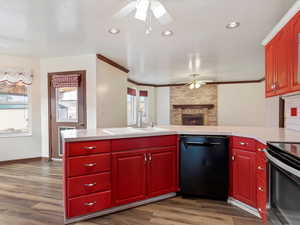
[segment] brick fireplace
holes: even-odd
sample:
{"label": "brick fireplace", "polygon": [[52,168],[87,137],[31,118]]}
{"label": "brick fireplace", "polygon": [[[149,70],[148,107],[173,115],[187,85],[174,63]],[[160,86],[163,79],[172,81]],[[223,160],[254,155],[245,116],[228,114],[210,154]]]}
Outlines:
{"label": "brick fireplace", "polygon": [[198,89],[190,90],[187,86],[171,87],[170,94],[171,114],[170,112],[171,125],[207,125],[205,126],[213,125],[217,125],[217,89],[216,85],[206,85]]}

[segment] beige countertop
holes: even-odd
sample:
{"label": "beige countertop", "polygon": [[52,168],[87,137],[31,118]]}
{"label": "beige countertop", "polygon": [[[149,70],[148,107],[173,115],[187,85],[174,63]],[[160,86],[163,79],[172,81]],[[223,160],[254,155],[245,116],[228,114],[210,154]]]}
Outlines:
{"label": "beige countertop", "polygon": [[128,128],[112,128],[102,129],[80,130],[67,130],[62,132],[64,142],[86,141],[91,140],[100,140],[111,139],[130,138],[137,137],[156,136],[176,134],[206,135],[216,135],[239,136],[253,138],[263,143],[272,142],[296,142],[300,143],[300,131],[296,131],[287,129],[277,128],[253,127],[242,127],[220,126],[160,126],[153,129],[149,128],[138,130],[140,129]]}

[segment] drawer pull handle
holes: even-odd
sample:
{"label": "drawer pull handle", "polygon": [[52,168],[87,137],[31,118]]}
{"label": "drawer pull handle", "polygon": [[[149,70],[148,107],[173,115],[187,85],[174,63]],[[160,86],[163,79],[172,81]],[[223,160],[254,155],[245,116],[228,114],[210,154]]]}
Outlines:
{"label": "drawer pull handle", "polygon": [[97,148],[94,146],[89,146],[87,147],[83,147],[84,150],[93,150]]}
{"label": "drawer pull handle", "polygon": [[84,186],[88,187],[92,187],[96,185],[96,182],[88,184],[84,184]]}
{"label": "drawer pull handle", "polygon": [[88,167],[92,167],[96,166],[96,163],[87,163],[89,164],[84,164],[84,166]]}
{"label": "drawer pull handle", "polygon": [[257,211],[262,212],[262,209],[260,208],[257,209],[259,210]]}
{"label": "drawer pull handle", "polygon": [[248,144],[244,142],[240,142],[240,145],[244,146]]}
{"label": "drawer pull handle", "polygon": [[84,203],[85,206],[89,206],[90,207],[95,205],[96,203],[96,201],[92,202],[86,203]]}
{"label": "drawer pull handle", "polygon": [[258,170],[260,170],[264,171],[266,169],[262,168],[264,167],[258,166]]}
{"label": "drawer pull handle", "polygon": [[259,153],[260,152],[264,152],[264,149],[258,148]]}
{"label": "drawer pull handle", "polygon": [[258,190],[263,192],[264,191],[262,187],[258,187]]}

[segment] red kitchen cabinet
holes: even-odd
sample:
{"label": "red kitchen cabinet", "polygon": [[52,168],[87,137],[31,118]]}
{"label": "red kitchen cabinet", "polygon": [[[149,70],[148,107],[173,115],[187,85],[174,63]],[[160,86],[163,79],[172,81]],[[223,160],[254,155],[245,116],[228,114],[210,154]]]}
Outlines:
{"label": "red kitchen cabinet", "polygon": [[126,204],[132,202],[145,199],[146,197],[146,170],[147,156],[146,151],[142,150],[137,150],[133,151],[112,153],[112,171],[113,177],[112,181],[113,191],[113,204],[116,205]]}
{"label": "red kitchen cabinet", "polygon": [[292,48],[293,64],[292,71],[293,73],[291,83],[293,92],[294,91],[300,91],[300,76],[299,65],[300,67],[299,58],[300,44],[299,40],[300,30],[300,12],[298,12],[293,18],[290,23],[292,36]]}
{"label": "red kitchen cabinet", "polygon": [[268,189],[267,168],[267,160],[264,152],[263,151],[266,147],[264,144],[257,142],[257,150],[256,165],[257,187],[256,192],[257,190],[257,208],[263,222],[266,223],[267,213],[267,203],[268,197],[267,199],[268,193]]}
{"label": "red kitchen cabinet", "polygon": [[147,193],[149,197],[152,197],[176,191],[176,176],[177,178],[176,169],[176,146],[171,148],[163,149],[159,150],[155,149],[148,152],[148,170],[147,168],[148,174],[147,180],[148,186],[147,184],[148,189]]}
{"label": "red kitchen cabinet", "polygon": [[275,68],[274,47],[273,42],[275,41],[272,41],[266,46],[265,51],[265,86],[266,96],[268,97],[275,96],[276,94],[275,87],[274,85],[276,81],[275,76]]}
{"label": "red kitchen cabinet", "polygon": [[238,200],[247,204],[255,208],[257,204],[256,199],[256,169],[255,171],[256,165],[256,153],[251,151],[240,149],[233,148],[233,155],[232,159],[233,169],[233,197]]}

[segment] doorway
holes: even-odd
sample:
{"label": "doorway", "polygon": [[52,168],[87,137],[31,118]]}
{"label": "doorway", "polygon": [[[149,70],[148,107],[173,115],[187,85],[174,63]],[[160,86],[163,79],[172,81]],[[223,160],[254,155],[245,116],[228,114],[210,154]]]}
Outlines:
{"label": "doorway", "polygon": [[65,72],[48,73],[48,92],[49,114],[49,153],[50,159],[61,159],[63,154],[63,149],[61,137],[61,131],[71,129],[86,129],[86,71],[69,71]]}

